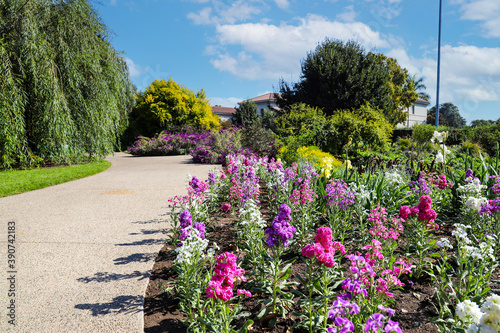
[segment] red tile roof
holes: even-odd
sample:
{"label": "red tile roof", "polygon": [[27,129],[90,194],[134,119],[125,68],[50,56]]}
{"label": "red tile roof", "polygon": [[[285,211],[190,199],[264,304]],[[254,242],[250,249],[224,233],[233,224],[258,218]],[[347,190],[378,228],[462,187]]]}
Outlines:
{"label": "red tile roof", "polygon": [[212,112],[215,114],[233,114],[235,113],[235,109],[230,107],[224,107],[216,106],[212,106]]}
{"label": "red tile roof", "polygon": [[268,93],[263,95],[250,99],[255,102],[271,100],[275,100],[274,94],[276,93]]}
{"label": "red tile roof", "polygon": [[430,102],[426,100],[418,98],[416,102],[416,103],[428,105],[430,104]]}

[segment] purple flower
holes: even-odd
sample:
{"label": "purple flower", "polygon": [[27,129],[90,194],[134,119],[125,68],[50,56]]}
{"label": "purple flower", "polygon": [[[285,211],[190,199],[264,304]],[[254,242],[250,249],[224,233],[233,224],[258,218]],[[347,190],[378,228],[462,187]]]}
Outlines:
{"label": "purple flower", "polygon": [[500,199],[497,198],[496,200],[489,200],[487,203],[481,204],[481,209],[479,213],[481,215],[486,214],[491,216],[494,212],[499,211],[500,211]]}
{"label": "purple flower", "polygon": [[185,210],[180,213],[180,227],[182,228],[186,228],[186,227],[191,225],[192,223],[192,217],[189,211],[187,210]]}
{"label": "purple flower", "polygon": [[384,317],[385,316],[380,313],[374,313],[367,321],[364,330],[366,332],[371,332],[369,331],[377,332],[383,325],[383,321]]}
{"label": "purple flower", "polygon": [[348,291],[353,295],[357,295],[362,293],[366,298],[368,294],[367,290],[361,287],[361,281],[357,280],[358,279],[351,280],[351,278],[346,278],[342,283],[342,287],[343,289]]}
{"label": "purple flower", "polygon": [[291,219],[290,212],[291,214],[291,209],[285,204],[280,205],[280,211],[278,215],[274,220],[271,228],[267,228],[264,233],[268,235],[266,242],[269,247],[274,247],[280,240],[283,246],[288,247],[289,245],[289,239],[293,238],[294,234],[296,231],[295,227],[288,223]]}
{"label": "purple flower", "polygon": [[391,317],[395,314],[395,310],[392,309],[388,307],[387,308],[382,305],[379,305],[378,308],[381,312],[382,311],[386,312],[389,317]]}
{"label": "purple flower", "polygon": [[432,191],[427,182],[425,179],[425,174],[422,170],[419,174],[419,176],[418,181],[411,181],[409,185],[410,187],[411,192],[409,193],[417,193],[421,195],[427,195],[431,194]]}
{"label": "purple flower", "polygon": [[210,173],[208,174],[208,178],[207,182],[210,184],[215,184],[216,182],[216,177],[214,173]]}
{"label": "purple flower", "polygon": [[336,300],[333,302],[332,307],[329,311],[328,314],[328,318],[333,319],[337,318],[336,317],[344,315],[348,313],[351,314],[357,314],[361,311],[360,310],[359,306],[355,303],[350,302],[349,300],[344,298],[345,297],[338,296]]}
{"label": "purple flower", "polygon": [[469,178],[473,177],[473,173],[472,168],[471,170],[470,168],[466,170],[465,178]]}
{"label": "purple flower", "polygon": [[205,224],[201,222],[197,223],[194,223],[193,226],[195,229],[199,230],[198,237],[205,239]]}
{"label": "purple flower", "polygon": [[196,176],[193,176],[191,181],[189,181],[189,184],[195,192],[196,193],[198,194],[203,192],[207,190],[208,189],[208,185],[203,181],[199,180]]}
{"label": "purple flower", "polygon": [[341,179],[332,179],[326,186],[326,193],[325,198],[327,198],[331,206],[337,206],[342,209],[346,209],[349,206],[354,204],[355,193],[350,191],[346,183]]}
{"label": "purple flower", "polygon": [[334,321],[334,324],[341,329],[337,331],[340,333],[354,332],[355,328],[353,323],[349,320],[347,318],[337,317],[336,317]]}
{"label": "purple flower", "polygon": [[186,227],[185,229],[181,229],[180,232],[179,239],[180,241],[184,241],[185,239],[189,237],[189,231]]}
{"label": "purple flower", "polygon": [[391,320],[389,319],[385,327],[385,332],[388,333],[402,333],[402,331],[400,327],[399,328],[399,323]]}

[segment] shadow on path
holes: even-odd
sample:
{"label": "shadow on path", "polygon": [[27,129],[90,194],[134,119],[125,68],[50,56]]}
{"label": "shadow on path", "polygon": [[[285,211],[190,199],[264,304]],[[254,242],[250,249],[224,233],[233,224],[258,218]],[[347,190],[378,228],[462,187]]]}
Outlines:
{"label": "shadow on path", "polygon": [[134,271],[134,272],[126,274],[115,273],[101,272],[95,273],[94,276],[88,277],[78,278],[77,281],[83,283],[99,282],[97,283],[105,282],[109,282],[137,278],[139,282],[141,280],[150,278],[150,271],[142,272],[138,271]]}
{"label": "shadow on path", "polygon": [[132,246],[151,245],[156,245],[165,244],[166,242],[166,240],[162,239],[144,239],[144,240],[132,242],[130,243],[126,243],[114,244],[117,246]]}
{"label": "shadow on path", "polygon": [[141,232],[129,233],[129,235],[143,235],[160,234],[167,234],[168,232],[168,230],[164,229],[148,230],[146,229],[141,229]]}
{"label": "shadow on path", "polygon": [[133,314],[141,312],[143,307],[144,297],[139,295],[129,295],[127,296],[118,296],[114,298],[111,302],[105,303],[85,304],[81,304],[75,305],[76,309],[84,310],[88,310],[92,311],[92,315],[94,316],[123,313],[128,314]]}
{"label": "shadow on path", "polygon": [[145,262],[154,261],[157,255],[156,253],[137,253],[126,257],[122,257],[115,259],[114,260],[114,264],[117,265],[123,265],[128,264],[134,262],[141,262],[139,263]]}

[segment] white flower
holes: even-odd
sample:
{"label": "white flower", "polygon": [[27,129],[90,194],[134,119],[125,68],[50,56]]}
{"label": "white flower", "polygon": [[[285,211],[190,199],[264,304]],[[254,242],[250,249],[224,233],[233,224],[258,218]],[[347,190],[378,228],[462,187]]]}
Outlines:
{"label": "white flower", "polygon": [[[466,323],[470,320],[471,324],[466,333],[475,333],[479,332],[484,333],[496,333],[500,332],[500,296],[493,294],[486,299],[478,313],[477,305],[474,303],[467,300],[457,305],[456,313],[462,321]],[[479,319],[477,319],[479,315]]]}
{"label": "white flower", "polygon": [[466,231],[466,229],[470,228],[470,226],[466,226],[462,224],[456,223],[458,224],[454,224],[456,228],[456,230],[452,231],[452,235],[456,237],[459,242],[462,242],[466,244],[470,244],[472,242],[471,241],[468,237],[468,235]]}
{"label": "white flower", "polygon": [[250,199],[245,202],[244,206],[240,209],[239,216],[239,222],[241,226],[250,225],[255,225],[261,228],[265,227],[267,224],[265,220],[262,217],[259,206],[255,202],[253,199]]}
{"label": "white flower", "polygon": [[398,186],[404,183],[404,180],[402,176],[398,170],[394,170],[394,171],[385,173],[385,178],[388,183],[389,187],[394,186]]}
{"label": "white flower", "polygon": [[477,304],[469,300],[465,300],[465,301],[458,304],[457,303],[456,312],[457,316],[465,323],[479,323],[480,320],[483,314],[481,310]]}
{"label": "white flower", "polygon": [[444,248],[446,247],[452,249],[450,248],[454,248],[453,247],[450,242],[447,238],[441,238],[438,242],[437,240],[437,244],[440,248]]}
{"label": "white flower", "polygon": [[467,330],[466,332],[469,333],[475,333],[479,332],[479,329],[477,325],[473,323]]}
{"label": "white flower", "polygon": [[451,151],[443,144],[441,144],[440,147],[442,151],[444,151],[445,156],[451,153]]}
{"label": "white flower", "polygon": [[483,333],[492,333],[496,333],[500,332],[500,316],[493,312],[487,312],[481,317],[479,325],[480,331]]}
{"label": "white flower", "polygon": [[436,162],[441,163],[445,162],[444,161],[444,158],[441,152],[439,152],[437,153],[435,158]]}
{"label": "white flower", "polygon": [[469,197],[465,203],[465,206],[472,210],[473,210],[479,213],[482,207],[482,205],[489,203],[488,202],[486,198],[479,198]]}
{"label": "white flower", "polygon": [[193,262],[199,259],[198,258],[203,256],[204,252],[208,245],[208,240],[202,238],[198,236],[199,231],[191,226],[185,228],[188,230],[189,236],[181,242],[181,246],[175,249],[175,252],[177,252],[177,256],[174,262],[177,263],[181,263],[185,262],[189,264],[195,263]]}
{"label": "white flower", "polygon": [[[442,143],[445,138],[446,140],[447,134],[447,132],[442,132],[434,131],[433,138],[434,139],[435,139],[440,143]],[[431,139],[432,143],[433,142],[435,141]]]}

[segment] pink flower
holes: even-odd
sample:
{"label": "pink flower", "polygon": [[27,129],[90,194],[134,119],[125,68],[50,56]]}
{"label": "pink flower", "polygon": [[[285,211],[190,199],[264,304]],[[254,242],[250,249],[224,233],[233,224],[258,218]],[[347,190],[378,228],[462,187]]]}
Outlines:
{"label": "pink flower", "polygon": [[321,244],[325,250],[329,250],[333,244],[331,243],[332,241],[332,231],[330,228],[326,227],[320,227],[314,241]]}
{"label": "pink flower", "polygon": [[248,297],[252,297],[252,295],[250,291],[242,289],[238,289],[237,291],[237,295],[246,295]]}
{"label": "pink flower", "polygon": [[401,206],[399,212],[400,217],[404,220],[407,220],[408,216],[411,215],[411,212],[409,207],[407,206]]}
{"label": "pink flower", "polygon": [[236,267],[236,256],[229,252],[225,252],[216,258],[216,264],[214,268],[214,275],[208,285],[206,292],[207,298],[218,298],[226,301],[230,299],[233,295],[232,289],[235,281],[239,282],[240,280],[245,281],[244,270]]}
{"label": "pink flower", "polygon": [[319,243],[315,243],[313,244],[309,244],[305,246],[302,250],[302,255],[311,258],[317,256],[322,253],[324,252],[324,248]]}
{"label": "pink flower", "polygon": [[225,203],[221,206],[221,210],[225,212],[226,213],[228,213],[229,212],[231,208],[231,204],[229,203]]}
{"label": "pink flower", "polygon": [[306,245],[302,250],[302,255],[311,258],[315,256],[319,263],[324,265],[327,267],[333,267],[335,264],[334,255],[337,250],[344,254],[345,254],[345,248],[341,243],[337,242],[332,242],[332,230],[327,227],[319,227],[317,235],[315,238],[315,243]]}

